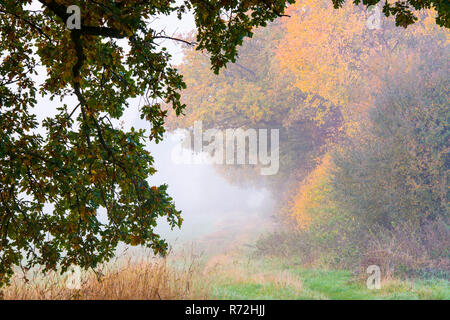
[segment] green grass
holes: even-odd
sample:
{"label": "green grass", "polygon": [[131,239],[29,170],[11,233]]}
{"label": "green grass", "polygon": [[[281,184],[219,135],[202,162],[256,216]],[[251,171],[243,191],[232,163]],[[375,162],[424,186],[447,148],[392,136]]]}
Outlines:
{"label": "green grass", "polygon": [[[382,282],[382,288],[378,290],[371,290],[366,287],[364,279],[357,280],[349,271],[341,270],[326,270],[304,269],[294,262],[284,262],[274,259],[260,258],[253,260],[247,260],[222,267],[210,276],[211,286],[211,297],[217,299],[331,299],[344,300],[361,299],[365,300],[378,299],[437,299],[450,300],[450,294],[449,281],[442,279],[418,280],[391,280]],[[256,281],[251,277],[256,274],[263,274],[269,279],[266,281]],[[282,284],[274,282],[279,274],[289,275]]]}
{"label": "green grass", "polygon": [[213,287],[212,296],[216,299],[237,299],[241,300],[252,299],[291,299],[295,297],[300,298],[301,297],[297,296],[295,290],[288,287],[286,288],[280,289],[270,284],[262,284],[245,283],[241,284],[234,284],[217,286]]}

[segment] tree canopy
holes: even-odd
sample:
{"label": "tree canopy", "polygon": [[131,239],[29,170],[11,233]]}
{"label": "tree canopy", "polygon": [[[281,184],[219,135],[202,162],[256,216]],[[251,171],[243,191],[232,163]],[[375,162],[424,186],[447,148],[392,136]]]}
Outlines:
{"label": "tree canopy", "polygon": [[400,60],[409,59],[413,62],[421,52],[432,56],[438,56],[447,45],[450,34],[447,29],[437,26],[434,21],[435,11],[429,10],[419,12],[417,22],[406,29],[395,26],[393,19],[382,19],[380,29],[370,30],[366,25],[366,19],[371,14],[347,2],[339,11],[332,10],[329,0],[305,0],[290,6],[286,13],[292,17],[284,19],[285,37],[277,52],[281,66],[285,73],[294,73],[294,86],[311,96],[318,95],[330,102],[342,106],[347,128],[353,126],[356,118],[373,103],[370,95],[375,94],[375,89],[381,87],[385,76],[393,72]]}
{"label": "tree canopy", "polygon": [[[157,217],[166,217],[172,227],[181,225],[182,219],[167,191],[167,186],[151,186],[148,179],[155,171],[151,154],[144,149],[146,138],[157,142],[162,139],[166,112],[160,104],[168,103],[178,116],[186,106],[180,102],[180,90],[186,87],[182,77],[170,63],[170,55],[160,42],[165,39],[180,41],[152,27],[151,18],[176,14],[180,18],[189,13],[194,15],[197,28],[196,48],[209,52],[212,69],[217,73],[227,62],[235,60],[238,45],[257,27],[282,15],[288,0],[187,1],[163,0],[99,1],[55,0],[0,0],[0,285],[6,283],[13,272],[13,266],[25,263],[26,268],[39,264],[50,270],[60,267],[63,272],[73,263],[88,269],[112,257],[119,241],[133,245],[144,245],[164,254],[168,246],[154,231]],[[143,97],[146,104],[140,107],[140,117],[149,121],[151,132],[132,129],[128,131],[112,123],[122,117],[130,98]],[[39,95],[61,99],[55,117],[47,117],[41,125],[36,119]],[[74,5],[80,8],[80,27],[68,29],[67,22],[72,16],[68,7]],[[41,66],[46,72],[44,83],[38,84],[35,77]],[[97,217],[100,207],[107,211],[107,222],[101,222]],[[75,95],[79,103],[75,105],[64,104],[63,99]],[[43,210],[47,204],[53,210]],[[38,4],[40,9],[29,6]]]}
{"label": "tree canopy", "polygon": [[275,176],[260,176],[258,165],[215,166],[223,175],[234,183],[238,180],[241,184],[252,185],[263,185],[273,190],[276,196],[282,195],[283,191],[289,188],[289,181],[303,177],[313,165],[326,141],[341,124],[340,110],[336,105],[325,106],[325,100],[316,95],[313,100],[303,91],[294,86],[295,76],[282,70],[276,54],[278,46],[282,45],[285,34],[282,22],[277,20],[266,27],[255,30],[253,37],[240,46],[238,59],[219,75],[212,74],[208,69],[208,54],[186,47],[185,56],[179,70],[183,73],[187,86],[182,95],[182,101],[190,104],[183,117],[177,117],[174,112],[169,113],[168,124],[170,129],[191,127],[195,121],[201,120],[204,128],[280,129],[280,170]]}

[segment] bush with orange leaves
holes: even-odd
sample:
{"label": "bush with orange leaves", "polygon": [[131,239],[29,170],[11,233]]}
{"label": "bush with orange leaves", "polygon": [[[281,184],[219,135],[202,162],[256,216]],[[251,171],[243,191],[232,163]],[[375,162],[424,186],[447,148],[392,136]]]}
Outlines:
{"label": "bush with orange leaves", "polygon": [[331,189],[329,182],[329,172],[331,164],[330,157],[328,153],[302,184],[292,198],[291,202],[287,210],[289,215],[295,219],[298,229],[307,229],[314,220],[320,219],[324,214],[324,208],[330,210],[335,207],[329,196]]}

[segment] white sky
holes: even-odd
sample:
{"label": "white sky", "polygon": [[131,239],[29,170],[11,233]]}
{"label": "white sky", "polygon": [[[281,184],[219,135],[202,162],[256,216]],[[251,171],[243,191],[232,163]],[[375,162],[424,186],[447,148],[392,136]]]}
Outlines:
{"label": "white sky", "polygon": [[[177,17],[175,13],[169,16],[161,16],[152,21],[150,25],[153,29],[159,31],[164,30],[167,35],[171,36],[175,34],[186,34],[195,28],[195,24],[194,17],[190,14],[186,14],[181,21]],[[37,117],[37,120],[40,122],[47,117],[55,115],[56,107],[61,105],[61,101],[51,101],[45,97],[39,97],[37,106],[34,111]],[[183,55],[181,47],[177,42],[170,40],[161,40],[159,43],[161,44],[161,48],[166,47],[168,51],[172,56],[172,63],[175,65],[179,64],[182,60]],[[132,108],[125,113],[123,119],[128,128],[128,125],[134,123],[134,119],[138,117],[137,108]],[[42,84],[46,76],[46,69],[42,67],[38,69],[38,76],[34,78],[38,85]],[[75,106],[77,103],[75,96],[66,98],[66,99],[62,101],[68,105],[70,111],[70,106]],[[33,1],[27,8],[33,10],[41,10],[42,8],[41,4],[37,1]],[[126,49],[128,48],[126,40],[120,40],[119,43]],[[134,107],[137,107],[138,99],[137,100]]]}

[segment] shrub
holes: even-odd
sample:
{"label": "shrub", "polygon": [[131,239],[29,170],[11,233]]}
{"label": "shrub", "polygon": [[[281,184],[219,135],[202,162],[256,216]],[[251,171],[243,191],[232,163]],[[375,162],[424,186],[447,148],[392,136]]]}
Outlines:
{"label": "shrub", "polygon": [[[450,135],[449,127],[450,111],[448,107],[449,95],[449,80],[446,71],[436,70],[436,66],[431,63],[428,73],[421,72],[420,79],[415,76],[418,67],[406,72],[388,77],[383,91],[378,93],[366,123],[362,125],[361,134],[347,141],[340,149],[333,154],[333,164],[334,170],[331,181],[333,193],[343,209],[370,228],[380,226],[393,230],[397,224],[404,222],[423,225],[440,217],[448,217],[449,209],[448,205],[449,155],[450,147],[448,143]],[[436,64],[442,66],[447,64]]]}

